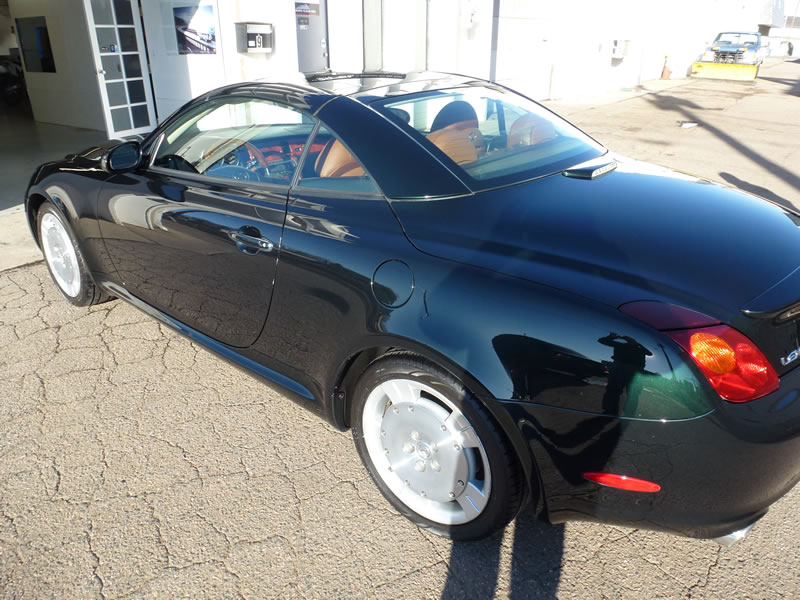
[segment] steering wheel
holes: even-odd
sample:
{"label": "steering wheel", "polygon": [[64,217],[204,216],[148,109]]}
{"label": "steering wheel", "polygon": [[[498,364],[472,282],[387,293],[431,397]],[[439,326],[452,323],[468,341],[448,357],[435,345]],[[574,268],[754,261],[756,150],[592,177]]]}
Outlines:
{"label": "steering wheel", "polygon": [[254,172],[244,167],[236,165],[230,165],[215,163],[204,172],[208,175],[243,181],[259,181],[259,176]]}
{"label": "steering wheel", "polygon": [[[236,138],[226,138],[221,140],[203,153],[203,157],[214,157],[215,154],[230,144],[233,148],[225,153],[223,157],[243,146],[248,152],[251,162],[254,161],[268,173],[268,161],[262,152],[250,142]],[[237,167],[242,165],[233,165]]]}

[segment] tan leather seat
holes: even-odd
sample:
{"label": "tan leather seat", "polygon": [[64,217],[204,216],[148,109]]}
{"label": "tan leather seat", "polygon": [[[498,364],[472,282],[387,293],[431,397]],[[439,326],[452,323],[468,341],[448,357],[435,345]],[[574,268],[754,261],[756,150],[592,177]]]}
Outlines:
{"label": "tan leather seat", "polygon": [[357,177],[365,175],[364,170],[353,157],[343,144],[333,137],[326,145],[320,153],[315,163],[315,169],[319,177]]}
{"label": "tan leather seat", "polygon": [[456,123],[449,126],[430,133],[426,138],[457,164],[464,164],[476,161],[478,157],[478,152],[474,139],[481,135],[477,129],[470,127],[460,127],[461,123]]}
{"label": "tan leather seat", "polygon": [[479,124],[477,114],[473,106],[467,102],[460,100],[456,100],[445,105],[437,114],[431,126],[431,132],[426,138],[435,145],[457,164],[463,164],[475,161],[485,150],[483,136],[479,129]]}
{"label": "tan leather seat", "polygon": [[516,120],[512,125],[509,132],[507,140],[507,147],[510,148],[517,146],[525,146],[534,145],[552,139],[556,137],[556,132],[553,124],[546,120],[531,114],[527,114]]}

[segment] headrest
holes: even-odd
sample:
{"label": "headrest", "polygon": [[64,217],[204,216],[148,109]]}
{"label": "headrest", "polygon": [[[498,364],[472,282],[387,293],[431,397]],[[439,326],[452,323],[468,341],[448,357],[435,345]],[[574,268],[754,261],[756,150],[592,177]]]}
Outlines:
{"label": "headrest", "polygon": [[431,133],[459,122],[469,122],[470,127],[478,128],[478,119],[477,114],[472,105],[464,101],[453,101],[445,106],[439,111],[434,120],[431,129]]}

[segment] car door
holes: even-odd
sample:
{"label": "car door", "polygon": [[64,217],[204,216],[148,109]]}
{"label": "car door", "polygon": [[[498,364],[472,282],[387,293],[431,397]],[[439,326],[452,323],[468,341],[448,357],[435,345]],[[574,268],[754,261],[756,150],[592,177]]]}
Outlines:
{"label": "car door", "polygon": [[228,346],[243,347],[251,345],[262,331],[270,305],[289,189],[296,164],[292,154],[303,148],[315,122],[306,114],[287,105],[248,96],[227,96],[196,105],[170,124],[155,143],[145,166],[134,172],[115,175],[102,186],[98,199],[100,229],[107,251],[120,280],[129,293],[184,324]]}
{"label": "car door", "polygon": [[282,249],[279,280],[267,327],[254,348],[293,366],[292,376],[310,389],[319,388],[321,382],[326,382],[331,366],[338,365],[343,356],[371,331],[376,332],[378,320],[386,327],[389,320],[376,302],[385,302],[384,306],[399,307],[409,299],[413,285],[411,273],[406,264],[391,260],[405,257],[411,247],[385,198],[372,178],[344,144],[332,131],[320,124],[303,162],[302,170],[290,192]]}

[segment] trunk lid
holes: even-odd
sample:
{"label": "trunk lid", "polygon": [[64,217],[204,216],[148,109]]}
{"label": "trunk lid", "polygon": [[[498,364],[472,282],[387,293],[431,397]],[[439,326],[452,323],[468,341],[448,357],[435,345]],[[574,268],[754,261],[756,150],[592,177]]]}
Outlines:
{"label": "trunk lid", "polygon": [[[426,253],[541,283],[616,306],[634,300],[658,300],[686,306],[739,328],[763,349],[781,374],[781,357],[798,347],[796,327],[777,326],[773,320],[744,315],[741,310],[796,270],[800,263],[800,218],[782,208],[745,193],[656,166],[621,158],[616,170],[595,179],[568,178],[559,174],[513,186],[464,197],[425,201],[391,201],[411,242]],[[779,295],[789,303],[800,300],[800,272]]]}

